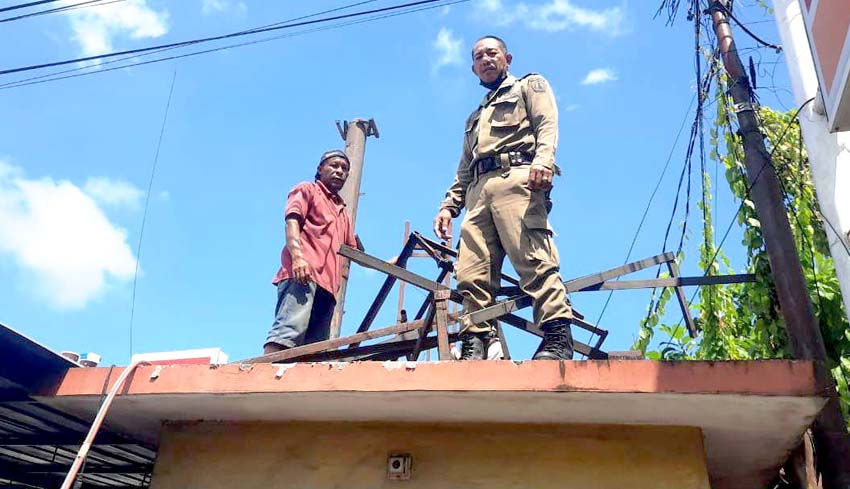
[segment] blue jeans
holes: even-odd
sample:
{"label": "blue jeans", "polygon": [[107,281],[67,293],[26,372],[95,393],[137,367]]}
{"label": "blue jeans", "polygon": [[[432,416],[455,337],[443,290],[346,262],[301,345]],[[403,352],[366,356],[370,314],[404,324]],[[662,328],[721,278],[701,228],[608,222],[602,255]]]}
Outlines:
{"label": "blue jeans", "polygon": [[330,326],[335,306],[335,299],[333,295],[313,282],[305,285],[299,283],[293,279],[282,280],[278,285],[278,299],[276,309],[276,317],[271,329],[268,334],[265,345],[272,343],[291,348],[329,339]]}

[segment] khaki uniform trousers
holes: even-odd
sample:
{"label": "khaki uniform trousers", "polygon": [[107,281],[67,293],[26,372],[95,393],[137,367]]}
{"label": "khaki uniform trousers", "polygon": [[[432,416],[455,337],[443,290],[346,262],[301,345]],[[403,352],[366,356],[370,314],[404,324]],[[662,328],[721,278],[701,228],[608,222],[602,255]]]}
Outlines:
{"label": "khaki uniform trousers", "polygon": [[[492,305],[501,283],[500,275],[505,256],[509,258],[520,278],[520,288],[533,299],[533,316],[536,325],[557,319],[566,320],[572,319],[572,312],[559,271],[559,257],[552,238],[552,232],[549,226],[545,192],[530,190],[527,186],[529,166],[511,167],[505,177],[500,169],[479,176],[467,190],[466,199],[467,212],[461,226],[461,239],[458,259],[455,267],[459,293],[464,297],[463,306],[466,313]],[[465,327],[468,332],[489,332],[493,325],[483,323]]]}

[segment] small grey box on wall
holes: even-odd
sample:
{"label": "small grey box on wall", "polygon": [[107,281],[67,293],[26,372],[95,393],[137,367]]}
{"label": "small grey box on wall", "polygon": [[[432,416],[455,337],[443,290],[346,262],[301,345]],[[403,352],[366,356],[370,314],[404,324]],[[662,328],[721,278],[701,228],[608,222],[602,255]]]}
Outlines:
{"label": "small grey box on wall", "polygon": [[387,477],[391,480],[408,480],[411,478],[412,456],[411,454],[398,454],[394,453],[389,455],[387,461]]}

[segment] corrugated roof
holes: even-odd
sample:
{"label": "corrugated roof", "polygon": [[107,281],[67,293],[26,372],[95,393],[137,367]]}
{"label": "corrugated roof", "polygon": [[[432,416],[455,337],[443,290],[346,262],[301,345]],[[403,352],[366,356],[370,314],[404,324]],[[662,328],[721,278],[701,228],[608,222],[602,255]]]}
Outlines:
{"label": "corrugated roof", "polygon": [[[77,364],[7,326],[0,324],[0,481],[13,487],[57,488],[61,484],[90,426],[90,420],[82,419],[36,401],[33,397],[56,386],[62,380],[69,369],[80,368]],[[103,430],[97,438],[79,478],[84,487],[148,488],[157,447]]]}

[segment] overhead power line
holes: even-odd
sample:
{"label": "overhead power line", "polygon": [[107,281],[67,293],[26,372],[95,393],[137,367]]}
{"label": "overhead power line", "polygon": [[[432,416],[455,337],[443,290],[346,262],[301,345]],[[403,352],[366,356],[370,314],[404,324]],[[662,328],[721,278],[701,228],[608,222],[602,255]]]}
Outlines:
{"label": "overhead power line", "polygon": [[0,23],[10,22],[27,18],[50,14],[75,10],[86,8],[103,6],[124,1],[126,0],[88,0],[86,1],[80,2],[60,7],[53,8],[29,13],[6,18],[0,19]]}
{"label": "overhead power line", "polygon": [[[136,55],[131,55],[102,62],[95,65],[86,65],[33,77],[18,80],[11,82],[0,84],[0,89],[12,88],[46,82],[56,80],[86,75],[95,73],[85,73],[77,75],[61,76],[70,73],[86,70],[100,70],[96,72],[112,71],[109,69],[105,70],[101,69],[102,66],[117,63],[128,60],[156,54],[167,51],[176,49],[179,47],[171,47]],[[366,4],[375,2],[378,0],[364,0],[354,3],[322,11],[285,20],[268,26],[275,25],[281,25],[287,23],[294,22],[352,8]],[[135,66],[134,64],[121,66],[119,68]]]}
{"label": "overhead power line", "polygon": [[[635,246],[637,240],[645,222],[654,199],[663,181],[672,160],[672,158],[686,124],[694,102],[697,98],[697,94],[695,93],[683,117],[681,124],[667,158],[654,188],[651,193],[629,247],[624,261],[624,265],[628,263]],[[608,295],[595,324],[599,327],[614,293],[614,290],[610,290]],[[592,331],[586,342],[588,345],[595,335]]]}
{"label": "overhead power line", "polygon": [[143,238],[153,184],[161,149],[163,139],[165,132],[176,79],[177,72],[176,67],[173,72],[171,83],[155,152],[151,171],[146,194],[143,214],[141,224],[136,252],[136,261],[133,281],[129,329],[129,353],[131,357],[133,353],[133,327],[136,299],[138,274],[141,257],[142,242]]}
{"label": "overhead power line", "polygon": [[764,46],[773,49],[778,53],[782,51],[781,46],[767,42],[753,32],[743,23],[736,18],[729,8],[717,1],[714,1],[711,6],[712,8],[716,8],[723,11],[727,15],[748,35],[754,40]]}
{"label": "overhead power line", "polygon": [[[810,98],[798,107],[794,112],[790,120],[780,134],[769,155],[766,164],[761,166],[753,179],[745,188],[744,197],[736,212],[733,216],[726,229],[721,240],[717,246],[711,259],[708,263],[713,263],[720,252],[734,224],[737,220],[742,210],[746,200],[750,198],[750,191],[756,184],[769,163],[775,169],[772,162],[773,156],[781,144],[790,128],[797,120],[800,112],[810,103],[816,99]],[[692,295],[687,303],[687,307],[691,306],[696,298],[699,288]],[[670,335],[671,340],[676,331],[681,327],[684,317],[678,322],[676,327]],[[731,122],[727,129],[731,131]],[[704,276],[708,275],[707,271]]]}
{"label": "overhead power line", "polygon": [[[7,83],[0,85],[0,90],[4,90],[78,77],[104,73],[130,67],[141,66],[215,52],[287,38],[295,37],[311,33],[340,28],[379,20],[452,5],[469,2],[471,0],[455,0],[451,1],[441,0],[442,2],[381,15],[374,16],[363,19],[328,25],[307,30],[264,38],[251,41],[227,45],[209,49],[149,60],[130,63],[100,70],[101,65],[123,61],[138,57],[150,55],[178,48],[172,47],[135,56],[129,56],[115,60],[107,61],[97,66],[87,66]],[[80,70],[91,70],[86,72],[59,76],[54,76]]]}
{"label": "overhead power line", "polygon": [[417,1],[381,8],[328,17],[324,18],[251,29],[215,36],[153,46],[104,54],[54,62],[8,69],[0,71],[0,75],[4,75],[78,63],[105,59],[132,54],[136,54],[176,47],[180,47],[204,43],[255,34],[293,28],[374,14],[445,1],[443,0],[421,0]]}
{"label": "overhead power line", "polygon": [[44,4],[56,2],[61,0],[40,0],[38,1],[30,2],[22,4],[15,5],[7,7],[0,8],[0,12],[16,10]]}

